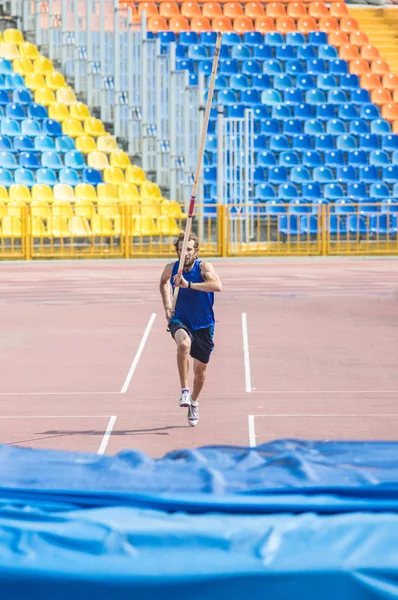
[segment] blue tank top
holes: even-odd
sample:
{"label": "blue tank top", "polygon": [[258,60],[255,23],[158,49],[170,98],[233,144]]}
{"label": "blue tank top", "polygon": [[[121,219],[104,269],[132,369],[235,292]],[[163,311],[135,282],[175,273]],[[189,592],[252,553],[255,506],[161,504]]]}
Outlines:
{"label": "blue tank top", "polygon": [[[177,301],[175,312],[172,320],[179,321],[188,326],[192,331],[208,327],[214,326],[215,322],[213,309],[214,299],[214,293],[198,291],[180,288]],[[200,268],[201,260],[196,260],[191,270],[183,272],[184,279],[192,283],[204,282]],[[174,287],[173,280],[178,271],[178,261],[173,265],[171,284],[174,292]]]}

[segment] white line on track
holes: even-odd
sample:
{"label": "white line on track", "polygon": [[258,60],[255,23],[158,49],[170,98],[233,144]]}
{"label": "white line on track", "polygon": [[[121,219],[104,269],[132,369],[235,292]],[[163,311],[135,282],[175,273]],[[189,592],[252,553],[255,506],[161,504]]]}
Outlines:
{"label": "white line on track", "polygon": [[104,454],[108,444],[111,434],[117,418],[117,416],[111,416],[106,430],[102,439],[101,444],[98,450],[97,454],[102,455]]}
{"label": "white line on track", "polygon": [[92,392],[84,391],[80,392],[76,391],[71,392],[0,392],[0,396],[48,396],[65,395],[69,396],[76,395],[117,395],[121,392],[99,392],[101,391],[96,392]]}
{"label": "white line on track", "polygon": [[152,313],[146,327],[140,343],[128,373],[120,393],[126,393],[130,384],[130,383],[135,371],[144,348],[154,321],[156,317],[156,313]]}
{"label": "white line on track", "polygon": [[253,393],[262,394],[273,394],[271,395],[280,394],[286,395],[291,394],[349,394],[398,394],[398,390],[266,390],[252,389]]}
{"label": "white line on track", "polygon": [[243,346],[244,362],[245,374],[245,378],[246,392],[250,393],[252,390],[251,378],[250,363],[248,336],[247,317],[246,313],[242,313],[242,326]]}
{"label": "white line on track", "polygon": [[351,417],[356,418],[369,417],[373,418],[377,417],[398,417],[398,413],[301,413],[303,414],[295,413],[290,414],[256,414],[255,417],[265,417],[270,418],[274,417],[279,418],[295,418],[302,417],[306,418],[308,417],[312,418],[314,417],[318,418],[337,417]]}
{"label": "white line on track", "polygon": [[248,415],[248,419],[249,437],[249,446],[252,447],[256,447],[255,423],[255,415]]}
{"label": "white line on track", "polygon": [[73,419],[88,418],[92,419],[99,418],[109,418],[109,415],[57,415],[51,414],[53,415],[10,415],[4,416],[6,415],[0,415],[0,420],[5,419]]}

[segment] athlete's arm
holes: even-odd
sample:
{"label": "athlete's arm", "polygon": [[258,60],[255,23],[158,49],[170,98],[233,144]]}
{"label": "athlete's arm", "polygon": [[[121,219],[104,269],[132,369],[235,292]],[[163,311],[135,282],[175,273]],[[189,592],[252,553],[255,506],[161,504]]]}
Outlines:
{"label": "athlete's arm", "polygon": [[[212,264],[208,262],[202,261],[200,265],[201,272],[204,282],[194,283],[191,284],[191,289],[195,291],[212,292],[221,292],[222,288],[222,284],[220,279],[215,270]],[[177,282],[175,279],[175,285],[182,288],[188,288],[188,283],[182,275],[179,279],[177,275]]]}
{"label": "athlete's arm", "polygon": [[160,280],[159,287],[160,291],[167,321],[169,321],[172,316],[172,302],[170,280],[172,275],[173,263],[170,263],[165,266]]}

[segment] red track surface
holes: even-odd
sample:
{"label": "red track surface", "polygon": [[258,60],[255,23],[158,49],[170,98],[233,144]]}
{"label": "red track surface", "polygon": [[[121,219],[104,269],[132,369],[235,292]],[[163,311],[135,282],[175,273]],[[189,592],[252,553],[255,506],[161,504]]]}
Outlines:
{"label": "red track surface", "polygon": [[[215,261],[225,288],[216,298],[216,348],[210,364],[208,380],[201,401],[200,424],[193,430],[186,423],[186,411],[178,408],[179,386],[176,368],[174,343],[167,332],[157,286],[164,261],[3,263],[0,286],[1,330],[0,442],[35,447],[98,452],[111,415],[118,416],[105,451],[112,453],[132,447],[158,457],[171,449],[216,444],[254,444],[284,436],[317,439],[398,439],[398,260],[354,259],[244,259]],[[126,393],[120,393],[152,313],[157,315]],[[246,392],[242,328],[242,311],[247,315],[252,392]]]}

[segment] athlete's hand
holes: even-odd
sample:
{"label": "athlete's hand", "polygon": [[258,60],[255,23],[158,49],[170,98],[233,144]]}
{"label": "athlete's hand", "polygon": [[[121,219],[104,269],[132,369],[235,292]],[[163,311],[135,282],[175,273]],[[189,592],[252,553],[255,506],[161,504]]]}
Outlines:
{"label": "athlete's hand", "polygon": [[174,278],[174,283],[175,287],[184,288],[188,288],[188,283],[185,279],[182,274],[176,274]]}

